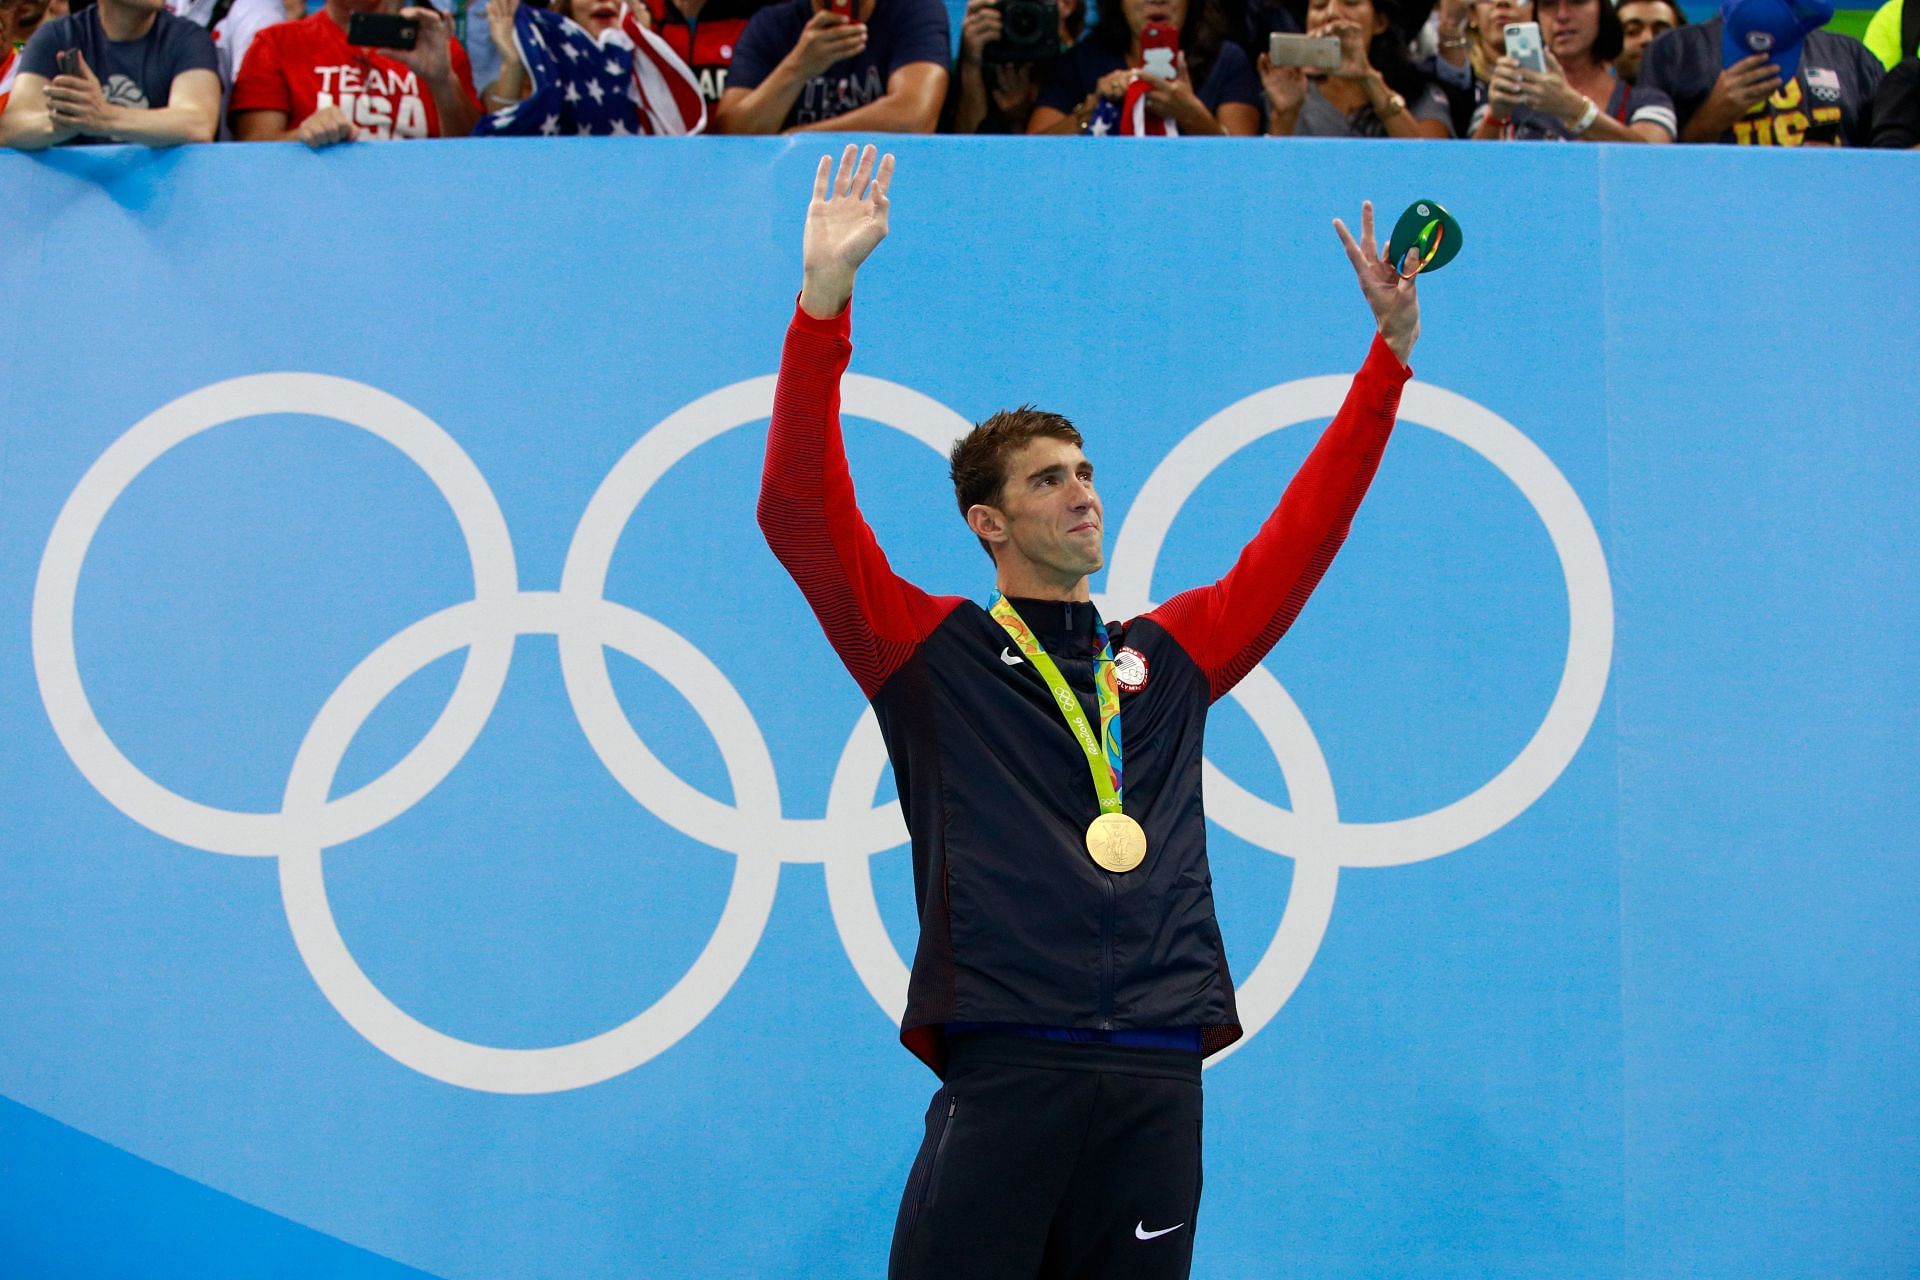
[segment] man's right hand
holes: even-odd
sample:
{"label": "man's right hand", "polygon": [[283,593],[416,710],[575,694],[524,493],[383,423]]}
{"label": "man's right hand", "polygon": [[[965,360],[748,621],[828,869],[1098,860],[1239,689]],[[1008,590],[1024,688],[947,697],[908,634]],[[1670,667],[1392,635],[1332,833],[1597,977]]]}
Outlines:
{"label": "man's right hand", "polygon": [[863,51],[867,43],[867,27],[840,14],[822,11],[814,14],[803,28],[800,38],[786,60],[802,80],[810,80],[823,74],[837,62],[854,56]]}
{"label": "man's right hand", "polygon": [[1783,86],[1780,70],[1765,54],[1753,54],[1723,69],[1708,96],[1695,114],[1695,119],[1716,138],[1758,104],[1764,101]]}
{"label": "man's right hand", "polygon": [[319,109],[302,121],[296,132],[297,139],[312,148],[317,149],[355,139],[357,130],[345,113],[336,104]]}
{"label": "man's right hand", "polygon": [[960,45],[961,61],[969,66],[982,63],[983,50],[988,44],[1000,39],[1003,33],[1003,19],[1000,0],[968,0],[963,18]]}
{"label": "man's right hand", "polygon": [[849,143],[841,156],[837,177],[832,156],[823,156],[817,168],[812,199],[808,209],[803,242],[803,287],[799,304],[811,316],[824,320],[841,313],[850,297],[856,272],[888,232],[888,192],[895,161],[891,152],[876,162],[876,148],[870,145],[861,151]]}

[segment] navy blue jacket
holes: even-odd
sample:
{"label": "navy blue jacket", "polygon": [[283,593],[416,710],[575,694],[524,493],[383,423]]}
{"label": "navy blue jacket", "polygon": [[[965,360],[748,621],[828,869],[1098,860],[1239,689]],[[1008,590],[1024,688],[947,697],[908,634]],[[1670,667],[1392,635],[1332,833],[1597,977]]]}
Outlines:
{"label": "navy blue jacket", "polygon": [[[984,607],[960,597],[934,597],[894,574],[859,512],[840,437],[838,384],[851,356],[849,313],[819,321],[797,308],[783,349],[759,507],[759,520],[774,552],[800,585],[833,646],[871,701],[887,745],[912,843],[920,931],[901,1034],[903,1043],[939,1073],[944,1057],[941,1028],[953,1021],[1115,1030],[1197,1027],[1208,1054],[1240,1038],[1233,986],[1214,913],[1200,791],[1206,711],[1262,658],[1288,627],[1338,550],[1385,447],[1408,371],[1377,338],[1341,409],[1267,521],[1226,576],[1109,629],[1122,679],[1126,811],[1146,829],[1149,855],[1139,868],[1119,875],[1100,868],[1085,852],[1084,831],[1099,811],[1087,763],[1042,680]],[[1014,601],[1092,716],[1092,605]]]}

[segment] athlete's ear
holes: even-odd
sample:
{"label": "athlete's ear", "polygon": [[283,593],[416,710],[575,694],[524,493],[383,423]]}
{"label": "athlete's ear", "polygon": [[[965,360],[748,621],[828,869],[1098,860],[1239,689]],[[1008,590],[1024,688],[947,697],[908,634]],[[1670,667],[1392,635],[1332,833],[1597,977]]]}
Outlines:
{"label": "athlete's ear", "polygon": [[984,504],[973,504],[966,513],[966,520],[969,527],[979,538],[991,544],[1005,543],[1008,536],[1005,529],[1005,516],[997,508]]}

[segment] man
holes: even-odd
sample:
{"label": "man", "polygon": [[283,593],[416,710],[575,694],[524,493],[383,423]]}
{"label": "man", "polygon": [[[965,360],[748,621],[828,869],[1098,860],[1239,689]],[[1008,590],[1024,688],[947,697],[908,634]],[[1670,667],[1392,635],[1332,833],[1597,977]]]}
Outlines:
{"label": "man", "polygon": [[1639,86],[1664,92],[1672,101],[1680,126],[1678,142],[1770,146],[1867,145],[1873,97],[1883,73],[1879,64],[1858,40],[1820,29],[1833,10],[1821,0],[1794,6],[1787,0],[1722,0],[1720,14],[1703,25],[1680,27],[1653,41],[1642,57]]}
{"label": "man", "polygon": [[1616,9],[1623,31],[1623,43],[1621,52],[1614,62],[1614,71],[1629,85],[1637,85],[1642,56],[1647,46],[1657,37],[1674,28],[1686,25],[1685,15],[1672,0],[1623,0]]}
{"label": "man", "polygon": [[416,48],[376,52],[349,44],[346,31],[354,12],[393,11],[384,0],[327,0],[324,7],[303,20],[271,27],[257,35],[238,73],[228,109],[234,138],[242,142],[299,140],[316,149],[354,139],[412,139],[470,136],[481,112],[469,62],[442,14],[427,8],[398,8],[399,13],[420,23]]}
{"label": "man", "polygon": [[1242,1035],[1211,897],[1200,787],[1204,714],[1279,640],[1337,551],[1388,440],[1420,322],[1414,284],[1376,255],[1371,205],[1365,206],[1359,243],[1335,221],[1379,330],[1344,405],[1266,523],[1226,576],[1126,623],[1102,623],[1091,606],[1088,576],[1102,567],[1103,510],[1078,433],[1063,417],[1026,408],[995,414],[955,445],[951,467],[965,522],[993,558],[997,590],[990,610],[960,598],[933,597],[895,575],[859,513],[840,438],[839,383],[851,355],[849,307],[856,271],[887,232],[893,159],[849,148],[819,165],[803,243],[803,286],[783,349],[759,507],[760,525],[874,709],[889,751],[912,844],[920,930],[900,1039],[942,1077],[897,1218],[890,1273],[894,1278],[1075,1276],[1155,1280],[1188,1275],[1200,1189],[1200,1059]]}
{"label": "man", "polygon": [[717,131],[743,135],[809,130],[932,133],[936,126],[948,84],[949,24],[942,0],[846,0],[844,12],[835,12],[832,0],[786,0],[757,12],[742,32],[716,118]]}
{"label": "man", "polygon": [[[215,44],[203,29],[165,12],[163,0],[100,0],[77,13],[41,23],[20,55],[20,65],[0,119],[0,144],[31,151],[57,145],[119,142],[161,146],[212,141],[216,136],[222,87]],[[60,68],[62,54],[71,55],[71,69]]]}

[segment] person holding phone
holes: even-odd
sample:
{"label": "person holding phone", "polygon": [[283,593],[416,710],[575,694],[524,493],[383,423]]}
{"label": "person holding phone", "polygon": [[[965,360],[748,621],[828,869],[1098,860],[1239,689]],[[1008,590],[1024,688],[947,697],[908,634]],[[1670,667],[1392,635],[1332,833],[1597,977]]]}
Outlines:
{"label": "person holding phone", "polygon": [[1516,23],[1538,53],[1538,67],[1521,65],[1512,48],[1496,63],[1489,81],[1484,109],[1477,114],[1472,137],[1482,140],[1672,142],[1678,127],[1671,99],[1656,87],[1633,87],[1616,75],[1613,63],[1624,47],[1624,28],[1611,0],[1534,0],[1532,29]]}
{"label": "person holding phone", "polygon": [[134,143],[160,147],[215,140],[222,88],[217,50],[206,30],[166,12],[163,0],[99,0],[94,6],[39,24],[20,55],[20,67],[0,118],[0,144],[27,151],[68,144]]}
{"label": "person holding phone", "polygon": [[[1146,84],[1145,111],[1172,123],[1182,135],[1255,136],[1259,127],[1259,86],[1243,49],[1227,40],[1227,27],[1215,0],[1118,0],[1100,5],[1094,27],[1087,37],[1061,58],[1039,97],[1028,123],[1029,134],[1073,135],[1090,131],[1099,100],[1122,103],[1134,81]],[[1171,35],[1171,75],[1164,63],[1149,62],[1150,47],[1166,48],[1160,39],[1149,39],[1149,32]]]}
{"label": "person holding phone", "polygon": [[1440,0],[1435,11],[1436,50],[1433,56],[1420,62],[1420,69],[1438,84],[1448,99],[1454,134],[1459,137],[1470,137],[1477,112],[1485,100],[1486,89],[1494,64],[1505,52],[1504,29],[1507,24],[1530,20],[1531,0]]}
{"label": "person holding phone", "polygon": [[934,133],[947,91],[950,26],[943,0],[785,0],[756,12],[739,38],[715,120],[717,132],[751,134],[827,130]]}
{"label": "person holding phone", "polygon": [[1412,64],[1408,52],[1408,33],[1401,28],[1398,0],[1308,0],[1305,29],[1309,37],[1335,37],[1340,43],[1340,65],[1334,71],[1276,65],[1264,54],[1259,65],[1268,105],[1268,136],[1392,137],[1403,139],[1432,139],[1452,137],[1451,114],[1444,93]]}
{"label": "person holding phone", "polygon": [[1679,142],[1766,146],[1835,145],[1866,146],[1871,135],[1873,98],[1885,73],[1881,64],[1858,39],[1822,28],[1830,9],[1818,4],[1795,6],[1739,0],[1722,0],[1719,14],[1704,23],[1678,28],[1656,39],[1643,55],[1639,85],[1664,92],[1676,108]]}
{"label": "person holding phone", "polygon": [[857,272],[888,232],[894,159],[850,147],[818,164],[803,237],[803,280],[781,355],[757,513],[763,533],[873,708],[893,766],[912,850],[920,927],[899,1039],[940,1078],[897,1216],[888,1274],[891,1280],[1038,1276],[1098,1280],[1180,1280],[1190,1272],[1202,1185],[1202,1059],[1241,1038],[1234,987],[1213,908],[1200,751],[1209,710],[1280,641],[1339,550],[1388,444],[1420,324],[1415,272],[1400,273],[1376,246],[1372,205],[1363,205],[1359,239],[1333,221],[1373,322],[1367,354],[1339,411],[1224,578],[1180,593],[1132,620],[1100,618],[1088,578],[1103,567],[1104,511],[1080,432],[1063,416],[1025,406],[994,414],[953,444],[949,470],[963,523],[993,563],[990,604],[931,595],[894,573],[858,508],[841,436],[840,389],[852,353],[850,308]]}
{"label": "person holding phone", "polygon": [[[237,76],[228,110],[233,137],[241,141],[300,141],[315,149],[347,141],[469,136],[481,113],[469,59],[444,16],[429,8],[400,8],[397,0],[326,0],[324,7],[304,19],[268,28],[256,37]],[[355,43],[351,32],[356,14],[388,20],[363,24],[362,41],[379,40],[394,48]]]}

